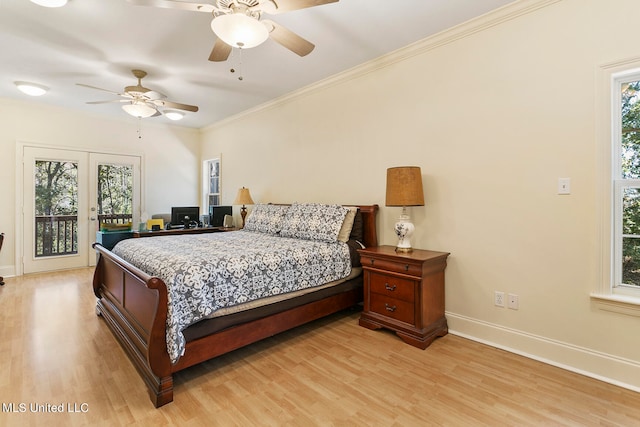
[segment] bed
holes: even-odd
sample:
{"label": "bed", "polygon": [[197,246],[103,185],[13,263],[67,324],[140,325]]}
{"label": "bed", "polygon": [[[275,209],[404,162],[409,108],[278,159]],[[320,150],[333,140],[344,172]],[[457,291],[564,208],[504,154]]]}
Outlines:
{"label": "bed", "polygon": [[[313,233],[326,226],[326,221],[305,222],[304,209],[317,208],[317,204],[287,205],[257,205],[247,221],[247,225],[243,231],[180,236],[145,239],[130,239],[119,243],[110,251],[96,243],[94,247],[99,255],[93,279],[93,289],[97,298],[96,313],[102,317],[134,364],[147,387],[153,404],[158,407],[173,401],[173,373],[300,325],[357,305],[363,300],[362,277],[358,268],[357,248],[377,245],[376,220],[378,205],[355,205],[349,208],[338,234],[341,242],[345,242],[348,247],[347,255],[352,266],[346,276],[327,284],[307,283],[322,276],[316,270],[341,270],[337,267],[326,268],[318,264],[310,270],[311,279],[304,279],[303,289],[291,290],[285,278],[281,287],[277,283],[266,286],[271,290],[253,298],[231,298],[233,303],[194,304],[201,308],[197,316],[186,315],[179,310],[185,306],[176,290],[181,286],[190,286],[193,280],[182,273],[193,268],[189,267],[169,273],[153,265],[153,259],[161,260],[163,255],[145,256],[141,241],[150,241],[149,245],[159,245],[165,239],[174,249],[188,244],[186,239],[193,239],[195,245],[227,245],[232,240],[246,241],[249,233],[274,235],[281,240],[313,240],[319,235]],[[236,271],[221,273],[219,266],[226,263],[218,260],[214,267],[204,268],[213,275],[204,282],[214,277],[236,275]],[[257,237],[248,247],[244,260],[251,260],[253,247],[259,246]],[[173,321],[177,317],[188,317],[185,321]],[[320,241],[325,237],[325,231],[319,231]],[[335,226],[326,239],[331,241]],[[231,287],[234,291],[239,287],[234,281]],[[298,247],[291,252],[301,254]],[[194,300],[192,292],[187,300]],[[201,284],[193,287],[202,289]]]}

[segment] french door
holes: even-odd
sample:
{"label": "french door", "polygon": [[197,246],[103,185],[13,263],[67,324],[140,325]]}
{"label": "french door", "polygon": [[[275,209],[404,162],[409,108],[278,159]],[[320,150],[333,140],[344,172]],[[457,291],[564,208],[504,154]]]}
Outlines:
{"label": "french door", "polygon": [[30,273],[95,265],[95,253],[91,247],[101,222],[138,222],[140,217],[140,157],[104,154],[81,151],[24,146],[23,151],[23,273]]}

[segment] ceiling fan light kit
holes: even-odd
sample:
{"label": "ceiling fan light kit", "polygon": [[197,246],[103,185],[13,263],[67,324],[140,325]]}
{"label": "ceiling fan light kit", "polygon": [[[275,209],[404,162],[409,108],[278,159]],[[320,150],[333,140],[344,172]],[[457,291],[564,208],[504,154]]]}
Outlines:
{"label": "ceiling fan light kit", "polygon": [[42,96],[50,89],[45,86],[33,83],[20,81],[13,82],[17,88],[22,92],[30,96]]}
{"label": "ceiling fan light kit", "polygon": [[31,0],[31,2],[44,7],[54,8],[59,7],[66,5],[67,1],[68,0]]}
{"label": "ceiling fan light kit", "polygon": [[223,41],[230,46],[237,48],[253,48],[265,42],[269,38],[269,33],[266,27],[259,21],[255,18],[241,12],[236,12],[231,14],[220,15],[214,18],[211,23],[211,27],[215,34]]}
{"label": "ceiling fan light kit", "polygon": [[132,116],[139,118],[145,118],[153,116],[157,111],[153,108],[145,104],[140,102],[133,101],[129,104],[122,105],[123,110]]}
{"label": "ceiling fan light kit", "polygon": [[184,114],[181,110],[193,112],[197,112],[199,108],[193,105],[183,104],[167,100],[165,95],[159,92],[143,87],[141,81],[147,74],[144,70],[133,69],[132,73],[138,80],[137,85],[133,86],[126,86],[123,92],[117,92],[93,86],[78,83],[77,85],[89,88],[103,91],[118,95],[120,99],[104,101],[97,101],[87,102],[91,104],[118,103],[123,102],[122,109],[133,117],[140,118],[154,117],[164,115],[171,120],[179,120],[183,118]]}
{"label": "ceiling fan light kit", "polygon": [[336,3],[340,0],[212,0],[208,3],[176,0],[126,0],[131,4],[145,6],[192,11],[212,14],[211,28],[217,37],[209,57],[209,61],[222,62],[228,59],[233,48],[247,49],[258,46],[269,38],[285,48],[302,57],[307,55],[314,49],[315,45],[292,31],[271,20],[262,19],[263,14],[275,15],[297,10],[320,6],[332,3]]}

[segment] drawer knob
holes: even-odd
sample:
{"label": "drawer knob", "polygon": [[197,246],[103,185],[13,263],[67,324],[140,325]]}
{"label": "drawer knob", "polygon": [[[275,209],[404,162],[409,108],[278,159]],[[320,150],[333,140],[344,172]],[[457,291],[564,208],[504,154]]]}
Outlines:
{"label": "drawer knob", "polygon": [[405,271],[408,271],[409,269],[409,264],[406,264],[405,267]]}
{"label": "drawer knob", "polygon": [[396,306],[395,305],[391,306],[387,303],[385,303],[385,308],[387,311],[394,312],[396,310]]}
{"label": "drawer knob", "polygon": [[390,285],[387,283],[385,283],[385,289],[391,291],[395,291],[396,287],[396,286],[395,284],[391,285]]}
{"label": "drawer knob", "polygon": [[371,265],[373,265],[375,262],[375,260],[373,259],[370,260]]}

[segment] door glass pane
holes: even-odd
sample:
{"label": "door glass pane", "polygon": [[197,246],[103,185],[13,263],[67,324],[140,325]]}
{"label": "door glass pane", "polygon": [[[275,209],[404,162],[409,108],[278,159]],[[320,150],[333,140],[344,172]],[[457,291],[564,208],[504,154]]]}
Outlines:
{"label": "door glass pane", "polygon": [[35,256],[40,257],[76,254],[78,250],[77,224],[78,216],[78,164],[74,162],[46,161],[35,161]]}
{"label": "door glass pane", "polygon": [[132,222],[133,208],[133,166],[129,165],[100,164],[97,171],[98,175],[97,204],[99,224],[109,223],[126,224]]}

